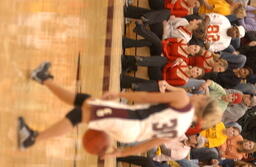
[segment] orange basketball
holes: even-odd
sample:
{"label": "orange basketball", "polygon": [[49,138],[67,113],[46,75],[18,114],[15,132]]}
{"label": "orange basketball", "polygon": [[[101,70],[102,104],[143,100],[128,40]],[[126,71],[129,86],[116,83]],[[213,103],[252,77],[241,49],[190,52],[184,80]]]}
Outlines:
{"label": "orange basketball", "polygon": [[93,154],[100,155],[104,154],[110,144],[109,136],[105,133],[106,132],[90,129],[88,129],[84,134],[82,141],[84,149],[89,153]]}

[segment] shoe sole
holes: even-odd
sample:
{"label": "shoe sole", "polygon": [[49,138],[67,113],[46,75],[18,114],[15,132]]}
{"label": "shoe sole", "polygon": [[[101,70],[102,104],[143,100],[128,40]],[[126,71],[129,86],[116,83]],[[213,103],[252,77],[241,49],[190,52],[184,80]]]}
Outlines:
{"label": "shoe sole", "polygon": [[39,67],[38,67],[32,71],[31,78],[36,81],[40,83],[42,83],[42,80],[41,79],[37,77],[37,73],[41,72],[42,71],[48,71],[51,66],[51,63],[49,62],[45,62],[41,64],[40,63]]}
{"label": "shoe sole", "polygon": [[17,134],[17,146],[19,150],[23,150],[25,148],[21,145],[21,141],[20,130],[22,126],[22,122],[24,122],[23,118],[21,117],[18,118]]}

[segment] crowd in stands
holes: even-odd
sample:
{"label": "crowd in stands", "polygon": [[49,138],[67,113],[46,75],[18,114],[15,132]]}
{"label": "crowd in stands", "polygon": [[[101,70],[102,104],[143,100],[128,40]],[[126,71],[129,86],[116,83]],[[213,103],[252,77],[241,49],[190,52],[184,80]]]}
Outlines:
{"label": "crowd in stands", "polygon": [[[250,5],[252,3],[247,0],[148,0],[150,8],[142,8],[130,5],[124,6],[124,17],[135,19],[136,25],[133,31],[143,38],[137,40],[125,37],[123,39],[123,48],[140,47],[148,47],[150,51],[150,55],[122,55],[121,89],[131,89],[135,91],[168,92],[170,86],[184,87],[188,94],[205,94],[217,100],[220,108],[223,113],[222,121],[210,128],[206,129],[201,126],[199,121],[192,125],[182,137],[160,146],[149,151],[147,156],[132,156],[116,159],[119,161],[126,162],[144,167],[165,167],[190,166],[235,167],[252,167],[256,165],[256,117],[256,23],[256,8]],[[128,75],[131,72],[136,72],[138,66],[148,66],[148,79],[144,79]]]}

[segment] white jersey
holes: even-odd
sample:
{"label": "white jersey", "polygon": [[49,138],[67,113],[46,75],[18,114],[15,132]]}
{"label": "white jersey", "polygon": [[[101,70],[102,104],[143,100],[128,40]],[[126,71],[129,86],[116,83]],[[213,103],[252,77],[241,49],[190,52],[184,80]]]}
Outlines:
{"label": "white jersey", "polygon": [[233,26],[231,24],[227,17],[223,16],[224,15],[213,13],[209,13],[211,14],[206,14],[209,16],[210,20],[209,27],[208,25],[206,40],[210,45],[210,46],[209,50],[213,52],[218,52],[223,50],[227,48],[230,44],[232,38],[231,37],[227,35],[227,30]]}
{"label": "white jersey", "polygon": [[169,20],[167,25],[164,27],[163,38],[163,39],[172,38],[180,38],[184,40],[184,42],[188,43],[191,39],[192,38],[192,34],[184,29],[181,28],[190,24],[189,23],[185,18],[174,18]]}
{"label": "white jersey", "polygon": [[[107,133],[114,139],[120,142],[128,143],[147,140],[156,137],[164,137],[175,138],[183,135],[190,126],[194,115],[194,109],[191,104],[190,104],[181,110],[177,110],[170,107],[166,104],[152,105],[135,105],[133,106],[121,104],[116,102],[98,100],[94,100],[89,102],[93,111],[91,112],[93,116],[91,117],[97,117],[96,119],[92,119],[89,123],[88,127],[92,129],[101,130]],[[127,116],[127,111],[132,115],[137,115],[135,117]],[[124,117],[125,114],[127,117]]]}

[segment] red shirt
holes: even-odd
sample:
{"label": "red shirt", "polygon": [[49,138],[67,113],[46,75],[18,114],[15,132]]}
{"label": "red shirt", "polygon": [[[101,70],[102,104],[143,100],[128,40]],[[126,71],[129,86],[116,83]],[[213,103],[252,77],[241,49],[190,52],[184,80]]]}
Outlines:
{"label": "red shirt", "polygon": [[205,72],[208,73],[206,72],[211,72],[212,70],[212,68],[206,67],[205,66],[206,63],[209,67],[210,66],[207,61],[208,59],[212,59],[213,57],[212,55],[208,56],[207,55],[208,51],[206,51],[202,54],[204,55],[198,56],[191,56],[187,59],[189,59],[188,65],[200,67],[200,68],[204,69]]}
{"label": "red shirt", "polygon": [[[173,62],[175,63],[170,63],[166,64],[163,70],[163,80],[166,80],[168,84],[175,86],[181,86],[186,84],[189,78],[189,76],[184,72],[183,68],[187,68],[188,66],[183,60],[183,63],[179,63]],[[180,71],[185,77],[186,78],[181,78],[177,72]]]}
{"label": "red shirt", "polygon": [[[165,8],[170,10],[171,15],[175,15],[177,17],[183,17],[188,15],[189,13],[189,8],[186,2],[186,0],[177,0],[176,2],[172,3],[173,0],[164,0],[164,6]],[[184,2],[186,4],[187,8],[185,8],[180,4]]]}
{"label": "red shirt", "polygon": [[[187,44],[185,44],[183,40],[179,40],[179,42],[177,38],[169,38],[167,39],[166,39],[162,41],[163,53],[165,57],[167,57],[170,62],[174,62],[177,58],[182,58],[185,62],[189,62],[188,59],[188,55],[185,50],[185,49],[182,48],[185,46],[187,46]],[[178,54],[178,49],[180,48],[187,54],[186,56],[182,55],[179,52]]]}

